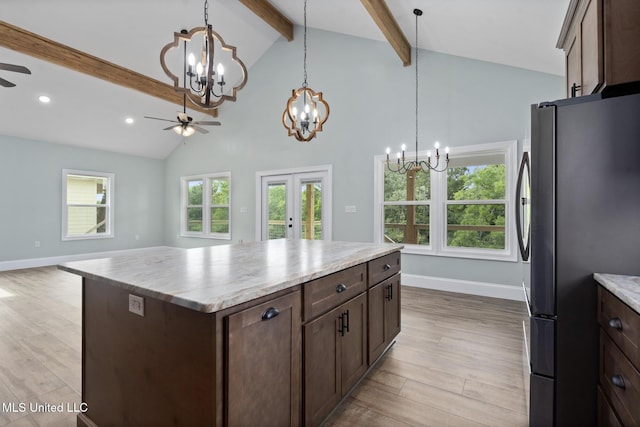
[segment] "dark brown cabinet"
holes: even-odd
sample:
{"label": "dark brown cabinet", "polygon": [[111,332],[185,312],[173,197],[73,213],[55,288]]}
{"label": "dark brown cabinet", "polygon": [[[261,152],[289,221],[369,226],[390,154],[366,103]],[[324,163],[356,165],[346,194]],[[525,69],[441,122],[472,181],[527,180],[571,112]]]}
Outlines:
{"label": "dark brown cabinet", "polygon": [[[144,316],[130,312],[129,303],[133,294],[106,279],[83,278],[83,295],[82,398],[89,410],[77,416],[77,426],[142,425],[247,426],[319,426],[370,369],[369,321],[373,320],[381,331],[383,352],[387,342],[399,329],[400,253],[396,251],[373,259],[360,257],[363,261],[326,275],[268,292],[260,291],[261,296],[209,311],[201,311],[158,298],[138,295],[144,301]],[[377,313],[372,319],[369,315],[369,290],[381,293],[376,297],[379,304],[370,305]],[[371,284],[370,274],[381,284],[376,287]]]}
{"label": "dark brown cabinet", "polygon": [[575,0],[570,3],[557,45],[566,52],[567,97],[586,95],[603,91],[617,85],[640,81],[640,24],[640,3],[636,0]]}
{"label": "dark brown cabinet", "polygon": [[233,425],[246,426],[256,425],[275,426],[299,426],[301,422],[301,407],[300,403],[301,385],[301,293],[298,291],[228,316],[226,356],[228,367],[225,371],[227,421],[233,420]]}
{"label": "dark brown cabinet", "polygon": [[367,294],[363,293],[312,321],[304,325],[304,386],[305,426],[317,426],[323,420],[342,398],[360,379],[367,369]]}
{"label": "dark brown cabinet", "polygon": [[600,326],[600,352],[599,359],[598,414],[599,426],[640,426],[640,371],[640,315],[603,287],[598,287],[598,318]]}
{"label": "dark brown cabinet", "polygon": [[400,331],[401,320],[400,317],[400,275],[398,274],[376,285],[369,289],[368,298],[369,349],[368,354],[369,364],[373,363],[383,352],[397,335]]}

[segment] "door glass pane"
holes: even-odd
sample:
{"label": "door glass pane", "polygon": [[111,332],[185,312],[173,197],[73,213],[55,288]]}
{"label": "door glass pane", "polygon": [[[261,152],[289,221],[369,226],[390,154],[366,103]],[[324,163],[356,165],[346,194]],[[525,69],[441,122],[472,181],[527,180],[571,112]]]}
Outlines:
{"label": "door glass pane", "polygon": [[267,219],[268,235],[268,239],[286,238],[286,217],[287,213],[286,198],[286,183],[269,183],[267,187],[268,207]]}
{"label": "door glass pane", "polygon": [[300,237],[304,239],[317,240],[322,240],[323,236],[322,221],[322,180],[315,181],[305,181],[300,184],[300,206],[301,210],[300,221]]}

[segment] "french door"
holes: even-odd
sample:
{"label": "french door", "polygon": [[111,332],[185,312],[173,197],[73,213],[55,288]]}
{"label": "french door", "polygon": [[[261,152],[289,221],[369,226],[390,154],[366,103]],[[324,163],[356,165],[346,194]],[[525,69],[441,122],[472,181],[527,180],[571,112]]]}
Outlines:
{"label": "french door", "polygon": [[321,169],[308,171],[301,169],[288,173],[284,171],[258,173],[260,184],[259,208],[259,239],[263,240],[283,238],[296,238],[316,240],[331,240],[331,171],[330,166]]}

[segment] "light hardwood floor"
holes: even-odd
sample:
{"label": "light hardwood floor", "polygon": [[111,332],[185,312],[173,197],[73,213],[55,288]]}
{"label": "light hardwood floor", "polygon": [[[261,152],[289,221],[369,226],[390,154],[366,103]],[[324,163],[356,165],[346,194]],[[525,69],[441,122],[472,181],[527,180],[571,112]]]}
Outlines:
{"label": "light hardwood floor", "polygon": [[[328,426],[527,426],[522,370],[522,337],[520,320],[524,313],[523,303],[407,287],[402,287],[402,331],[392,348],[327,422]],[[14,404],[13,412],[6,406],[0,406],[0,426],[75,426],[75,413],[66,411],[80,404],[81,372],[81,289],[79,277],[50,267],[0,272],[0,402]],[[28,406],[38,404],[63,405],[63,413],[32,412]],[[26,411],[21,411],[20,402],[26,405]]]}

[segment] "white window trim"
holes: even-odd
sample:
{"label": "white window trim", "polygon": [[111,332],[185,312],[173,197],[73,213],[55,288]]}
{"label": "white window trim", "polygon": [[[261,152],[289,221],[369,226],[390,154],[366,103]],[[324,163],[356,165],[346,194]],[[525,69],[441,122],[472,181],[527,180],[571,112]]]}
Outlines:
{"label": "white window trim", "polygon": [[[180,237],[202,238],[224,240],[231,240],[232,220],[232,193],[231,172],[228,171],[214,173],[195,175],[181,177],[180,182],[181,189],[180,204]],[[203,232],[191,232],[187,231],[187,219],[188,191],[187,186],[189,181],[199,179],[203,181]],[[226,178],[229,183],[229,200],[228,205],[213,205],[208,195],[210,194],[210,181],[217,178]],[[210,213],[212,207],[222,207],[227,206],[229,210],[229,233],[214,233],[210,231]]]}
{"label": "white window trim", "polygon": [[[61,241],[87,240],[113,238],[115,236],[114,227],[114,200],[115,174],[109,173],[71,169],[62,169],[62,204],[61,227]],[[67,175],[77,175],[93,177],[100,177],[107,178],[107,199],[105,204],[106,210],[106,232],[101,234],[81,235],[68,236],[68,216],[67,193]]]}
{"label": "white window trim", "polygon": [[[404,244],[403,253],[425,255],[517,262],[515,220],[512,210],[515,202],[515,181],[517,177],[517,140],[455,147],[450,147],[450,157],[462,157],[489,154],[493,152],[505,154],[505,171],[506,175],[505,192],[505,199],[497,201],[505,204],[505,250],[465,248],[452,248],[446,246],[446,181],[444,173],[431,172],[430,229],[430,236],[429,245]],[[380,243],[384,242],[383,229],[384,207],[384,171],[386,167],[386,155],[376,155],[374,159],[374,219],[374,242]],[[417,152],[420,158],[427,158],[427,150]],[[414,152],[405,155],[409,158],[416,157]],[[412,203],[401,202],[397,204],[407,205]],[[487,203],[492,202],[483,200],[477,203]]]}

